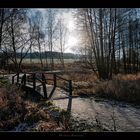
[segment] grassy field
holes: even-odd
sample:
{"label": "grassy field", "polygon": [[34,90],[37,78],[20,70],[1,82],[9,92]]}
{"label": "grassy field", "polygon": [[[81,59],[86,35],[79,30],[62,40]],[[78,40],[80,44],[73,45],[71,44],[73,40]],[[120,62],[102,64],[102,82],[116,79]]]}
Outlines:
{"label": "grassy field", "polygon": [[[77,60],[75,59],[64,59],[64,63],[72,63]],[[23,61],[23,63],[29,64],[30,62],[30,60],[31,59],[25,58]],[[40,60],[38,59],[32,59],[31,63],[32,62],[33,63],[40,63]],[[57,64],[61,63],[60,60],[61,59],[54,59],[54,63]],[[46,59],[42,59],[44,64],[45,62],[46,64]],[[50,63],[50,59],[47,59],[47,62]]]}

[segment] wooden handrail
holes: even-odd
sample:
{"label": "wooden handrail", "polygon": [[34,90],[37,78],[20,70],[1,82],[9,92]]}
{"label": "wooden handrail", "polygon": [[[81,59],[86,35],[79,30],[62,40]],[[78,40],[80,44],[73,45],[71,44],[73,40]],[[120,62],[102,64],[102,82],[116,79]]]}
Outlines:
{"label": "wooden handrail", "polygon": [[36,77],[35,78],[36,80],[42,83],[44,82],[40,79]]}
{"label": "wooden handrail", "polygon": [[[32,72],[33,73],[29,72],[28,73],[24,73],[24,75],[22,77],[21,84],[25,86],[26,86],[27,76],[27,74],[31,74],[32,75],[31,80],[32,78],[33,88],[34,92],[36,89],[36,83],[38,80],[41,84],[43,88],[44,98],[48,99],[47,90],[46,83],[47,85],[47,80],[53,80],[54,84],[52,85],[54,85],[52,93],[53,91],[54,93],[54,91],[57,86],[57,79],[60,79],[65,81],[68,82],[68,88],[66,89],[65,90],[69,89],[68,90],[69,94],[69,96],[72,96],[72,89],[73,91],[72,86],[72,80],[69,80],[64,78],[60,76],[55,73],[48,73],[53,75],[53,79],[49,79],[45,78],[45,74],[47,73],[41,73],[41,77],[37,77],[37,74]],[[19,74],[18,72],[17,74],[16,73],[13,77],[12,75],[12,82],[14,85],[14,78],[17,76],[17,83],[19,83],[19,77],[20,79]]]}
{"label": "wooden handrail", "polygon": [[[69,90],[67,91],[69,91],[69,95],[72,96],[72,80],[68,80],[64,78],[57,75],[56,76],[56,77],[63,80],[68,82],[69,86]],[[54,75],[55,75],[55,74],[54,73]]]}

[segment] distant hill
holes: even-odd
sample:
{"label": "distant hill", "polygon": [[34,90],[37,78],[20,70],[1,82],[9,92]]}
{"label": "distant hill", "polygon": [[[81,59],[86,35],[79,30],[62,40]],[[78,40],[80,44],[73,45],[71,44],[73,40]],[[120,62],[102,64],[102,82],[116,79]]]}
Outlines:
{"label": "distant hill", "polygon": [[[48,52],[42,52],[41,54],[43,59],[44,58],[49,58],[47,59],[51,58],[51,54],[52,55],[54,59],[59,59],[61,55],[61,53],[59,52],[52,52],[46,51]],[[81,56],[79,54],[67,53],[63,53],[64,60],[65,59],[77,59]],[[39,58],[39,52],[34,52],[32,53],[26,53],[28,54],[24,57],[26,58],[30,58],[35,59]],[[20,56],[20,52],[19,54],[16,55],[19,56]],[[24,53],[23,54],[24,56]]]}

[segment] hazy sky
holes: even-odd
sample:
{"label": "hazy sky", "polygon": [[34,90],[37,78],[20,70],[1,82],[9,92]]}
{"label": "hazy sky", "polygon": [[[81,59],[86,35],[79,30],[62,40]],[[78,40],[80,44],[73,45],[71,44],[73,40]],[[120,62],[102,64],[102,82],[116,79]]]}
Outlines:
{"label": "hazy sky", "polygon": [[[68,30],[68,36],[67,36],[68,38],[65,44],[65,48],[66,48],[65,52],[73,52],[72,48],[76,47],[77,45],[78,47],[78,40],[76,26],[75,20],[73,16],[72,10],[75,10],[73,9],[62,9],[60,8],[55,10],[59,11],[57,13],[58,19],[60,16],[63,20],[64,18],[64,22]],[[38,11],[42,12],[42,13],[44,16],[45,18],[46,10],[47,9],[41,8],[37,9],[33,9],[33,11]]]}

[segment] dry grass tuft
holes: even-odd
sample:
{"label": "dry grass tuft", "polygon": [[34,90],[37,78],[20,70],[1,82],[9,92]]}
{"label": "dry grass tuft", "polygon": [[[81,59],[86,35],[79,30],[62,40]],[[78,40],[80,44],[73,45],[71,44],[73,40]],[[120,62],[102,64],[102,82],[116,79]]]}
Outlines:
{"label": "dry grass tuft", "polygon": [[140,101],[140,85],[139,87],[140,83],[140,80],[136,80],[132,81],[132,77],[131,76],[131,81],[127,81],[126,79],[128,78],[125,78],[125,81],[120,80],[116,79],[108,81],[105,81],[98,84],[95,88],[95,92],[98,93],[95,95],[102,97],[113,98],[119,100],[127,101],[130,102],[139,103]]}
{"label": "dry grass tuft", "polygon": [[16,87],[11,85],[9,89],[4,88],[6,87],[0,88],[0,96],[1,100],[0,109],[0,122],[1,120],[0,130],[9,130],[11,129],[20,122],[26,110],[25,111],[24,103],[21,97],[22,95],[21,91]]}
{"label": "dry grass tuft", "polygon": [[74,88],[73,94],[80,95],[95,95],[100,97],[111,98],[119,100],[121,100],[135,103],[139,103],[140,101],[140,73],[134,74],[125,74],[127,75],[122,74],[114,75],[112,80],[106,81],[99,81],[96,76],[92,73],[72,73],[68,76],[73,80],[73,90]]}
{"label": "dry grass tuft", "polygon": [[114,79],[116,79],[124,81],[129,81],[140,80],[140,73],[136,73],[138,74],[119,74],[115,76],[114,75]]}
{"label": "dry grass tuft", "polygon": [[9,87],[3,87],[5,86],[0,87],[0,131],[7,131],[12,130],[19,125],[19,124],[24,123],[28,124],[29,126],[33,126],[33,129],[29,129],[29,131],[52,131],[67,130],[64,128],[59,126],[57,122],[57,120],[53,120],[51,117],[49,112],[50,108],[54,107],[54,105],[50,102],[43,101],[37,102],[31,99],[33,97],[27,97],[25,93],[19,88],[13,85],[9,85]]}

